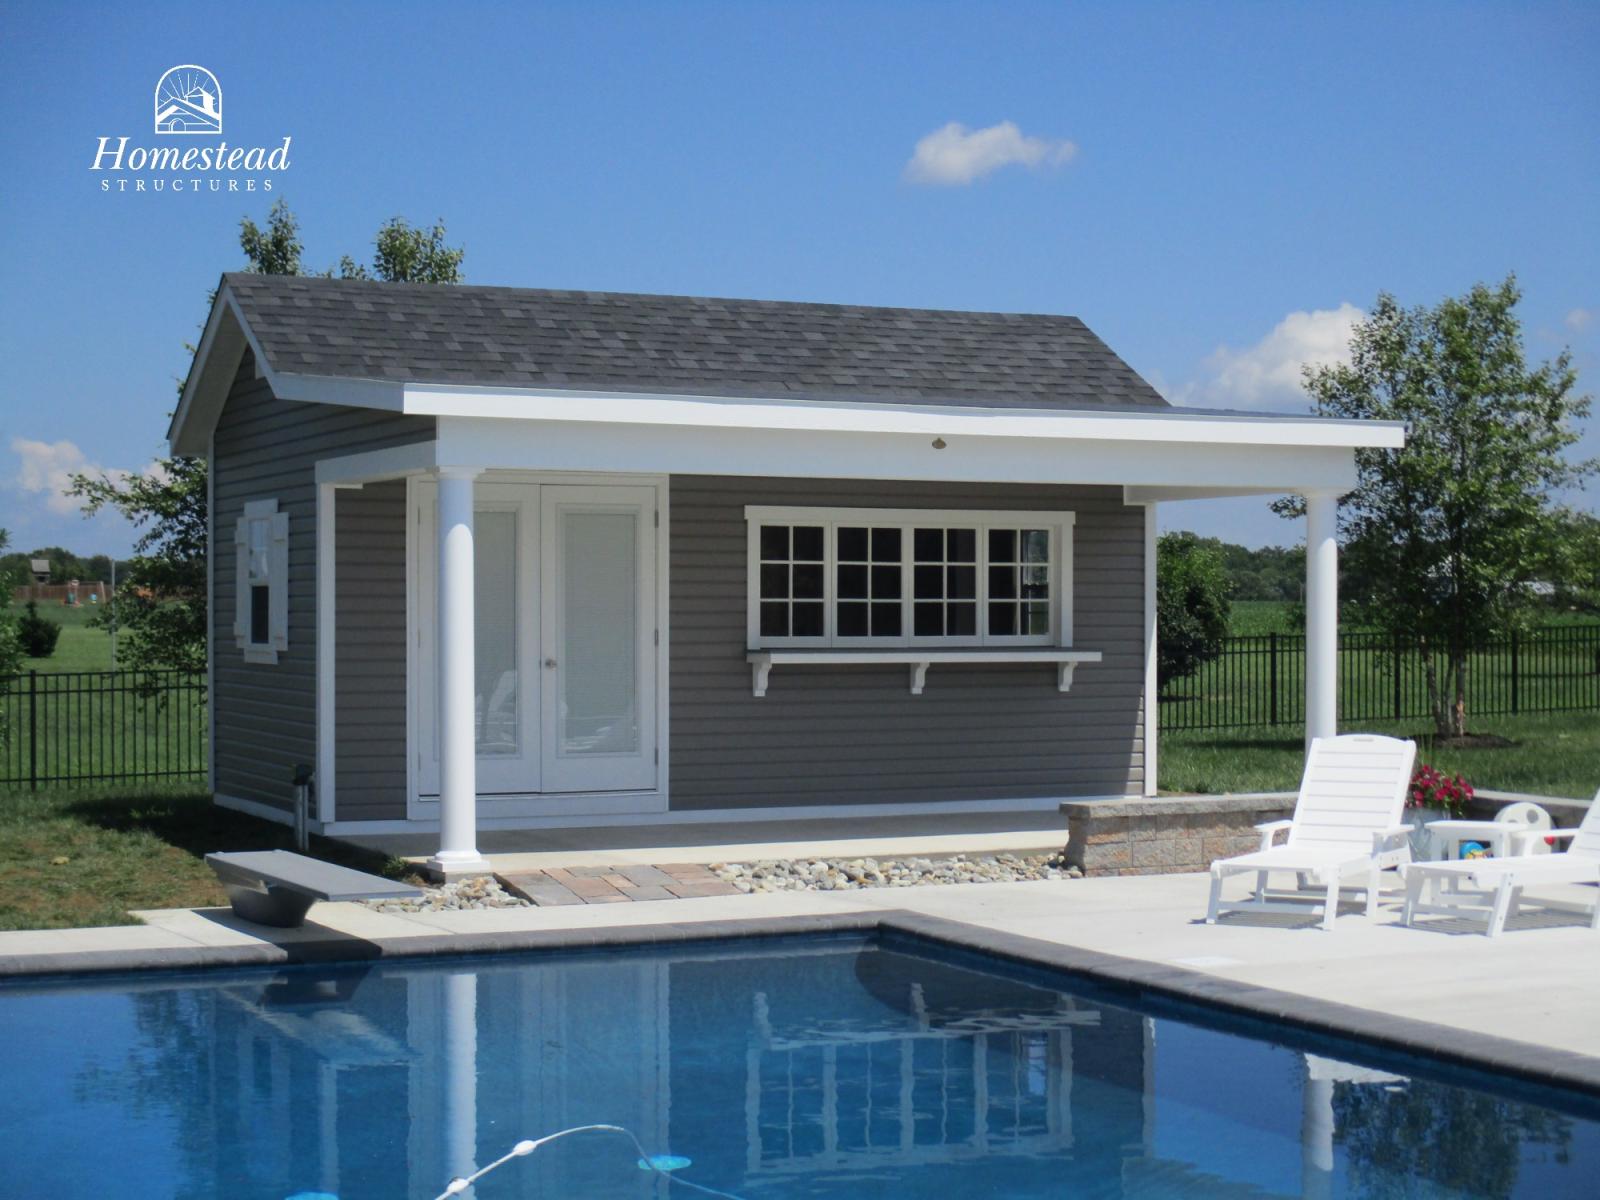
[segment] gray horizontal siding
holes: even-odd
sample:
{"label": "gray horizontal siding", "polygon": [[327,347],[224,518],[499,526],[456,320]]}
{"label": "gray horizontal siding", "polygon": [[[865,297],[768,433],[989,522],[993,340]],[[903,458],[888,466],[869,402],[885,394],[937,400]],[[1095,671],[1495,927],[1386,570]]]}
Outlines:
{"label": "gray horizontal siding", "polygon": [[[319,459],[429,440],[434,436],[434,420],[345,407],[287,402],[275,398],[264,380],[255,379],[253,358],[246,352],[215,431],[212,456],[213,650],[213,698],[216,789],[223,794],[286,810],[292,806],[291,774],[295,764],[316,762],[315,464]],[[289,517],[289,647],[275,664],[246,664],[233,634],[235,609],[234,528],[247,500],[273,498]],[[365,739],[341,733],[340,749],[363,754]],[[399,727],[402,781],[397,801],[403,814],[403,708]],[[393,745],[387,734],[371,745]]]}
{"label": "gray horizontal siding", "polygon": [[[672,809],[1007,799],[1137,793],[1143,788],[1143,510],[1122,504],[1120,489],[674,476],[671,482],[671,658],[670,777]],[[933,665],[922,696],[909,695],[905,666],[775,666],[765,698],[752,697],[745,653],[746,571],[745,504],[1064,510],[1074,512],[1074,645],[1103,652],[1102,663],[1080,665],[1071,692],[1058,693],[1054,668],[1041,665]]]}
{"label": "gray horizontal siding", "polygon": [[337,765],[337,815],[340,820],[404,819],[406,815],[406,492],[403,480],[336,492],[335,544],[337,611],[335,628]]}

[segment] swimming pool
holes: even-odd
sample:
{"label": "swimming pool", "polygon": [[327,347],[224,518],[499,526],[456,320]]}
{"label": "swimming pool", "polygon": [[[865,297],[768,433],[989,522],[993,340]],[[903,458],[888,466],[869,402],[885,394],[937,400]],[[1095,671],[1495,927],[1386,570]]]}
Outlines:
{"label": "swimming pool", "polygon": [[643,949],[28,982],[0,985],[0,1152],[9,1194],[41,1197],[424,1198],[525,1139],[596,1121],[626,1126],[652,1154],[677,1156],[671,1177],[641,1167],[636,1149],[615,1133],[576,1134],[507,1164],[476,1185],[476,1198],[691,1196],[683,1181],[750,1200],[783,1197],[1113,1197],[1146,1200],[1270,1197],[1593,1197],[1600,1172],[1600,1122],[1585,1099],[1509,1086],[1167,1005],[1143,1007],[1128,994],[901,939],[811,937]]}

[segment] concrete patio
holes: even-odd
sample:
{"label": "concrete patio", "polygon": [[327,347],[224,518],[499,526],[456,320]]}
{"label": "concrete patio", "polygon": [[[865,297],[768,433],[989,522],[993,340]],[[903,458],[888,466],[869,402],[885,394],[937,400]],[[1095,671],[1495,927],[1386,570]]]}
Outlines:
{"label": "concrete patio", "polygon": [[319,904],[301,930],[270,930],[244,925],[224,909],[144,911],[142,926],[0,933],[0,974],[297,959],[364,958],[687,938],[787,928],[870,927],[875,919],[926,921],[967,944],[1262,1013],[1508,1067],[1518,1066],[1600,1090],[1600,1025],[1593,1020],[1600,987],[1600,941],[1577,916],[1528,914],[1495,940],[1450,919],[1413,930],[1401,927],[1392,903],[1372,923],[1352,911],[1329,933],[1292,918],[1238,915],[1213,928],[1200,923],[1207,885],[1204,875],[1156,876],[690,898],[615,904],[388,915],[354,904]]}

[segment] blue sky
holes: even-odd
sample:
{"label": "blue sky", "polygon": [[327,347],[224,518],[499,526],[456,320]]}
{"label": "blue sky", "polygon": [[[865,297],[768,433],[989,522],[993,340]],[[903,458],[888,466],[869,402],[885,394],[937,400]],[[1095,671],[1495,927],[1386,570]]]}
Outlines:
{"label": "blue sky", "polygon": [[[0,25],[0,521],[23,549],[47,542],[116,553],[131,541],[120,520],[82,521],[53,491],[63,472],[77,466],[140,468],[158,455],[174,388],[218,274],[241,265],[236,228],[282,194],[301,218],[310,266],[370,256],[372,232],[387,216],[446,221],[471,282],[1077,314],[1168,396],[1192,403],[1280,409],[1297,406],[1295,363],[1336,352],[1351,319],[1383,289],[1415,304],[1517,271],[1531,354],[1543,358],[1571,345],[1588,392],[1600,389],[1600,8],[1590,5],[579,4],[39,5],[6,0]],[[175,63],[204,64],[221,80],[230,145],[294,143],[270,195],[103,193],[89,165],[100,135],[148,145],[154,81]],[[1255,544],[1294,541],[1299,531],[1253,502],[1167,507],[1164,522]]]}

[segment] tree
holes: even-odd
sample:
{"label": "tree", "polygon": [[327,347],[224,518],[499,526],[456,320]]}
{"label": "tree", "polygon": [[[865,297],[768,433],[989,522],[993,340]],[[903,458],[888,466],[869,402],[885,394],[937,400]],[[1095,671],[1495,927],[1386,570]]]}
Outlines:
{"label": "tree", "polygon": [[1573,394],[1576,378],[1567,353],[1530,369],[1515,308],[1522,296],[1513,276],[1496,287],[1479,284],[1461,298],[1446,298],[1434,307],[1403,308],[1390,294],[1380,295],[1371,316],[1353,330],[1350,363],[1308,369],[1304,378],[1319,415],[1406,421],[1410,430],[1403,450],[1357,450],[1358,487],[1342,501],[1341,516],[1351,617],[1389,634],[1397,648],[1421,656],[1435,729],[1443,737],[1466,735],[1469,653],[1523,618],[1552,540],[1562,535],[1551,495],[1595,472],[1596,463],[1568,461],[1563,452],[1578,438],[1573,427],[1588,411],[1589,397]]}
{"label": "tree", "polygon": [[1164,687],[1169,680],[1190,677],[1221,654],[1221,640],[1227,635],[1231,608],[1231,587],[1219,544],[1190,532],[1176,532],[1160,536],[1157,547],[1158,686]]}
{"label": "tree", "polygon": [[[21,649],[18,641],[15,617],[11,610],[12,592],[16,581],[14,573],[6,568],[0,566],[0,679],[18,673],[21,665]],[[0,552],[6,551],[10,543],[10,535],[8,529],[0,528]],[[7,731],[5,712],[0,708],[0,743],[4,740]]]}
{"label": "tree", "polygon": [[[68,493],[82,498],[86,516],[110,507],[144,530],[136,545],[135,556],[119,574],[117,594],[92,623],[115,627],[124,635],[119,654],[132,669],[173,668],[196,670],[205,666],[207,614],[206,579],[206,463],[200,458],[176,457],[160,459],[149,471],[119,477],[75,475]],[[425,233],[396,216],[379,228],[372,276],[345,256],[340,265],[346,277],[419,282],[459,283],[464,249],[446,246],[442,220]],[[247,270],[259,274],[303,275],[303,249],[298,220],[281,197],[270,208],[264,230],[247,216],[240,223],[240,246],[248,261]]]}
{"label": "tree", "polygon": [[285,200],[280,198],[270,208],[267,220],[267,228],[264,232],[247,216],[240,223],[240,245],[249,260],[248,272],[261,274],[298,276],[302,274],[302,245],[299,234],[298,220],[289,209]]}
{"label": "tree", "polygon": [[76,475],[68,492],[82,499],[86,516],[107,508],[117,511],[143,532],[107,606],[91,620],[93,624],[119,630],[119,659],[135,670],[170,668],[197,671],[205,668],[207,609],[206,582],[206,463],[195,457],[164,458],[148,471],[119,477]]}
{"label": "tree", "polygon": [[412,227],[400,217],[393,217],[380,228],[375,240],[376,251],[372,273],[346,255],[340,261],[340,276],[349,279],[366,279],[374,277],[385,281],[454,284],[462,283],[461,266],[465,250],[444,244],[445,230],[442,218],[428,231]]}
{"label": "tree", "polygon": [[61,625],[39,615],[37,601],[29,600],[24,607],[24,612],[17,624],[17,639],[25,655],[34,658],[48,657],[54,652],[61,630]]}
{"label": "tree", "polygon": [[1547,544],[1547,559],[1542,566],[1541,581],[1548,585],[1549,601],[1556,606],[1592,613],[1600,611],[1600,516],[1562,507],[1552,514],[1552,525],[1558,532]]}

